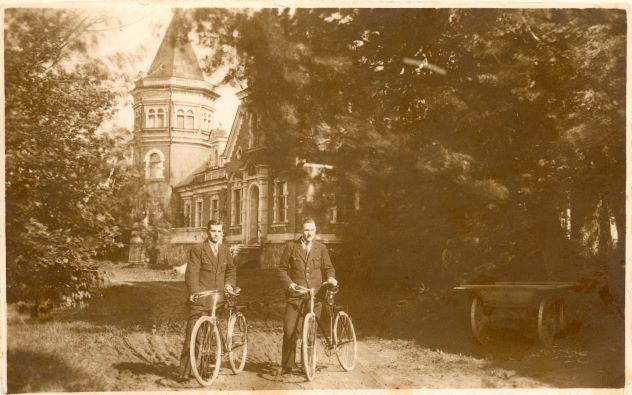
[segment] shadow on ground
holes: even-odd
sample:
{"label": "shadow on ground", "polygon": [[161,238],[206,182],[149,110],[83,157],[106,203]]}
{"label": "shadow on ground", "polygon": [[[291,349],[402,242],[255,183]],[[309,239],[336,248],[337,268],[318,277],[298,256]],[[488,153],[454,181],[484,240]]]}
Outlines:
{"label": "shadow on ground", "polygon": [[76,369],[72,369],[62,358],[52,354],[20,350],[9,350],[7,357],[7,381],[9,393],[20,393],[41,391],[42,388],[46,388],[48,392],[59,391],[80,391],[85,388],[99,388],[102,384],[84,372]]}
{"label": "shadow on ground", "polygon": [[178,378],[177,369],[174,369],[174,366],[163,363],[123,362],[112,365],[114,368],[122,372],[128,372],[137,375],[154,375],[169,379],[175,380]]}
{"label": "shadow on ground", "polygon": [[[359,341],[372,337],[413,341],[422,349],[457,355],[464,355],[483,360],[489,369],[497,368],[516,372],[520,375],[531,377],[555,387],[622,387],[624,378],[624,333],[622,320],[598,309],[599,314],[587,317],[579,332],[561,340],[553,348],[544,348],[536,341],[532,328],[523,328],[517,331],[501,331],[490,344],[482,346],[472,341],[469,324],[468,301],[464,292],[439,296],[431,294],[405,295],[396,292],[382,293],[355,290],[342,285],[337,301],[346,307],[353,318]],[[86,308],[57,312],[53,319],[59,321],[84,321],[90,324],[114,326],[127,330],[155,333],[157,337],[164,333],[181,336],[187,313],[185,284],[181,281],[136,281],[104,288],[99,296],[95,297]],[[247,306],[246,313],[252,334],[273,330],[280,330],[284,308],[284,296],[274,270],[241,269],[238,274],[238,284],[243,290],[240,304]],[[165,364],[126,362],[114,366],[119,370],[128,371],[134,375],[148,374],[171,379],[173,368]],[[270,376],[279,362],[265,352],[259,360],[248,361],[246,369],[262,377]],[[12,359],[11,369],[12,389],[24,388],[27,384],[20,381],[20,373]],[[280,347],[280,337],[275,334],[266,346],[272,351]],[[47,357],[34,355],[37,365],[47,366],[62,362],[41,360]],[[52,372],[46,379],[53,380]]]}
{"label": "shadow on ground", "polygon": [[464,293],[454,293],[415,295],[391,294],[373,302],[364,294],[341,295],[349,306],[360,338],[372,336],[385,339],[400,339],[413,340],[423,348],[453,354],[462,354],[486,361],[491,370],[495,367],[517,372],[522,375],[534,378],[555,387],[592,387],[621,388],[624,384],[624,322],[616,312],[590,295],[574,295],[575,309],[570,319],[573,329],[566,337],[557,339],[553,346],[547,347],[539,343],[537,335],[537,313],[514,326],[498,323],[492,334],[491,341],[483,345],[474,340],[470,328],[469,306],[470,302]]}
{"label": "shadow on ground", "polygon": [[[186,303],[187,293],[184,281],[135,281],[110,286],[102,289],[85,307],[57,312],[53,315],[55,320],[64,321],[85,321],[90,323],[148,330],[157,329],[157,325],[169,329],[180,330],[183,322],[187,319],[188,309]],[[274,271],[241,269],[237,284],[243,289],[239,304],[246,306],[246,312],[250,322],[275,320],[281,322],[284,305],[284,298]]]}

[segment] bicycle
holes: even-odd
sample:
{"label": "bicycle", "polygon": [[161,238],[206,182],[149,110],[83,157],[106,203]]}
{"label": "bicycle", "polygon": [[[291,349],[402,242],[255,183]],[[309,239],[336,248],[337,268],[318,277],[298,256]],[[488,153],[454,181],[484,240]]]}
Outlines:
{"label": "bicycle", "polygon": [[332,351],[336,354],[339,363],[345,371],[351,371],[355,366],[357,355],[357,345],[355,332],[351,318],[343,309],[334,303],[334,296],[339,290],[339,286],[332,286],[325,282],[322,286],[327,285],[324,307],[329,315],[329,333],[334,336],[328,335],[314,312],[316,289],[296,286],[297,293],[306,295],[302,307],[309,298],[309,310],[305,315],[303,321],[301,348],[304,374],[309,382],[315,378],[316,364],[316,341],[318,326],[325,335],[325,351],[329,356]]}
{"label": "bicycle", "polygon": [[194,302],[200,298],[213,296],[212,308],[209,315],[203,315],[198,319],[193,327],[190,344],[190,361],[192,373],[201,386],[210,386],[217,377],[219,373],[223,353],[227,353],[231,369],[235,375],[244,370],[248,350],[247,333],[247,321],[236,302],[237,297],[242,289],[234,288],[233,292],[225,292],[228,317],[225,342],[221,336],[216,315],[218,295],[220,291],[216,290],[199,292],[193,296]]}

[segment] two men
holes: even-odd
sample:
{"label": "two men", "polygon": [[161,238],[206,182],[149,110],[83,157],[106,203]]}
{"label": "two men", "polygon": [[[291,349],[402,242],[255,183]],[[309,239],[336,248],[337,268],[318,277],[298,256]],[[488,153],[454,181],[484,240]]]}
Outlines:
{"label": "two men", "polygon": [[[197,293],[203,291],[224,289],[231,292],[236,284],[236,269],[229,248],[222,244],[223,232],[223,227],[221,223],[211,220],[207,226],[208,239],[192,247],[188,254],[188,262],[185,274],[185,282],[189,297],[189,317],[187,323],[185,339],[180,360],[180,381],[187,381],[191,374],[189,355],[189,347],[193,326],[202,313],[210,311],[212,307],[212,298],[201,298],[196,301],[193,296]],[[218,303],[222,301],[224,293],[220,293]]]}
{"label": "two men", "polygon": [[[325,277],[328,283],[335,286],[337,282],[335,278],[335,271],[330,259],[327,249],[323,244],[315,240],[316,228],[315,221],[311,218],[307,218],[302,221],[302,234],[299,239],[289,242],[285,247],[278,266],[278,271],[281,282],[286,291],[286,305],[284,323],[283,327],[284,331],[282,349],[282,360],[281,367],[277,374],[281,375],[291,373],[295,363],[296,341],[296,329],[300,317],[301,295],[297,294],[298,286],[306,288],[314,288],[319,289]],[[316,315],[320,318],[322,305],[319,301],[314,308]]]}
{"label": "two men", "polygon": [[[279,277],[287,293],[282,350],[282,364],[279,374],[291,373],[295,363],[296,339],[296,330],[300,315],[301,295],[297,293],[298,287],[319,288],[326,277],[328,284],[336,286],[335,271],[326,248],[322,243],[315,241],[316,229],[315,221],[311,218],[307,218],[302,221],[302,233],[300,239],[291,241],[285,247],[278,268]],[[223,229],[222,224],[211,219],[207,227],[208,239],[192,247],[189,252],[185,280],[189,297],[189,317],[187,323],[185,339],[180,360],[180,381],[188,380],[190,376],[189,345],[193,327],[200,315],[210,310],[212,301],[208,298],[203,298],[196,301],[193,297],[196,293],[208,290],[223,289],[231,291],[236,284],[236,269],[229,248],[221,244]],[[319,301],[313,309],[320,319],[322,305]]]}

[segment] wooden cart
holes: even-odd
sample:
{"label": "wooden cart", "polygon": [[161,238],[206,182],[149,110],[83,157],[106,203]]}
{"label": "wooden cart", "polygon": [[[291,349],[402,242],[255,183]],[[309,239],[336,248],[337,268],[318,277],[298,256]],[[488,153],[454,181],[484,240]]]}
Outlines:
{"label": "wooden cart", "polygon": [[499,316],[503,318],[512,317],[527,319],[537,318],[537,332],[540,342],[546,346],[553,344],[555,337],[563,333],[566,327],[567,292],[579,286],[577,283],[565,282],[497,282],[492,284],[478,285],[466,284],[453,288],[467,291],[470,297],[470,322],[472,331],[476,340],[483,344],[489,341],[489,330],[493,317]]}

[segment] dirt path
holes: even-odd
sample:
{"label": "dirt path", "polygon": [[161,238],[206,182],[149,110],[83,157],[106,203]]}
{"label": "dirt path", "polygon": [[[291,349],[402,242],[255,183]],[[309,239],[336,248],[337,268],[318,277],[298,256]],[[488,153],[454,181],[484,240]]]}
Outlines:
{"label": "dirt path", "polygon": [[[334,356],[328,357],[320,351],[315,381],[308,382],[300,375],[277,377],[273,375],[280,362],[281,323],[284,301],[273,273],[259,270],[240,271],[239,285],[245,290],[241,301],[248,306],[246,313],[249,321],[249,354],[245,371],[237,376],[233,375],[226,360],[212,388],[217,390],[380,389],[410,388],[583,387],[622,386],[623,349],[618,349],[618,332],[601,333],[604,342],[597,342],[587,328],[552,349],[543,349],[525,339],[513,339],[484,350],[472,346],[466,323],[460,315],[447,308],[445,317],[427,311],[424,303],[391,301],[392,307],[384,310],[379,303],[388,303],[386,296],[375,302],[369,315],[359,306],[350,306],[358,332],[358,364],[352,372],[343,372]],[[111,274],[112,284],[86,308],[58,313],[48,322],[36,321],[14,314],[9,319],[9,392],[175,390],[200,388],[195,380],[182,384],[176,381],[178,359],[182,345],[183,325],[186,313],[183,303],[185,298],[183,280],[170,272],[148,272],[136,269],[127,271],[116,269]]]}

